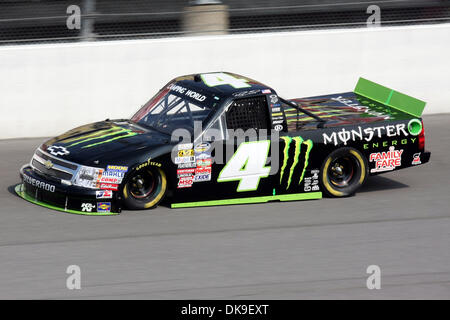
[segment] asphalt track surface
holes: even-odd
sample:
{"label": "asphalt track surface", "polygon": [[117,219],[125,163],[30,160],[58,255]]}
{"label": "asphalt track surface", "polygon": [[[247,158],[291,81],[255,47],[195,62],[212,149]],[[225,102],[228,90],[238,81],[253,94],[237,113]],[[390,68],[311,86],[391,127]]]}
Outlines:
{"label": "asphalt track surface", "polygon": [[[139,212],[125,211],[120,216],[108,217],[80,216],[53,211],[29,203],[12,194],[8,188],[18,182],[18,168],[29,160],[35,148],[44,139],[0,140],[1,157],[0,166],[0,299],[68,299],[91,298],[124,299],[305,299],[313,298],[342,299],[450,298],[450,150],[450,115],[424,116],[426,132],[426,148],[432,152],[431,163],[371,178],[355,197],[291,202],[182,209],[160,207],[155,210]],[[81,290],[67,290],[66,285],[66,267],[77,264],[81,269]],[[368,290],[366,286],[366,267],[377,264],[381,269],[381,290]]]}

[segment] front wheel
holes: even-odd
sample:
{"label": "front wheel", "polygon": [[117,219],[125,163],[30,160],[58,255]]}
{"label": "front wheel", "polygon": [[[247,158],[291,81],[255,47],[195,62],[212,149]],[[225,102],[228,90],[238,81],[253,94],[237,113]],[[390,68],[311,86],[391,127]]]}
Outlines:
{"label": "front wheel", "polygon": [[368,167],[367,162],[360,152],[356,149],[346,147],[348,148],[341,148],[332,152],[325,160],[322,166],[320,180],[323,189],[326,194],[332,197],[345,197],[353,195],[361,186],[364,182],[368,174]]}
{"label": "front wheel", "polygon": [[148,209],[155,208],[160,202],[162,200],[167,189],[167,181],[165,173],[159,168],[145,168],[133,173],[127,181],[123,189],[123,197],[125,206],[129,209]]}

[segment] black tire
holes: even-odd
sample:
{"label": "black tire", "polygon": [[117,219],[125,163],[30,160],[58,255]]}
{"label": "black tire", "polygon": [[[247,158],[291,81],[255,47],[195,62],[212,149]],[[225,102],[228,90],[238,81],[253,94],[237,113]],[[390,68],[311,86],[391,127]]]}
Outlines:
{"label": "black tire", "polygon": [[131,176],[127,180],[122,191],[124,204],[126,208],[134,210],[149,209],[155,208],[162,200],[167,190],[167,179],[164,171],[159,168],[144,168],[140,170],[133,172]]}
{"label": "black tire", "polygon": [[347,197],[353,195],[364,183],[368,175],[368,166],[367,161],[359,151],[353,148],[345,147],[333,151],[323,162],[320,175],[320,181],[322,188],[326,195],[333,197]]}

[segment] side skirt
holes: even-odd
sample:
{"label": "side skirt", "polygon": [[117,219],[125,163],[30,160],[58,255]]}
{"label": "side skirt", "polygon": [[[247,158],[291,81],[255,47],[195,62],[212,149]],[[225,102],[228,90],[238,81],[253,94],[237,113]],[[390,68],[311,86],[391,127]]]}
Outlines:
{"label": "side skirt", "polygon": [[269,196],[255,197],[242,198],[219,200],[203,201],[193,202],[179,203],[175,203],[171,204],[171,208],[185,208],[189,207],[212,206],[228,205],[237,204],[264,203],[271,201],[292,201],[299,200],[322,199],[322,192],[312,192],[310,193],[290,194]]}

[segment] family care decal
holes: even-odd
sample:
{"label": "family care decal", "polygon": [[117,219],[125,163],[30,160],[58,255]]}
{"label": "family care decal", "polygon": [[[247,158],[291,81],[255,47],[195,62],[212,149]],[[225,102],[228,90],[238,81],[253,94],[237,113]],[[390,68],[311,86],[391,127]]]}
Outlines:
{"label": "family care decal", "polygon": [[389,151],[385,152],[371,153],[368,161],[375,163],[375,168],[371,169],[371,173],[389,171],[394,170],[396,167],[401,166],[401,157],[404,150],[395,150],[395,147],[391,146]]}

